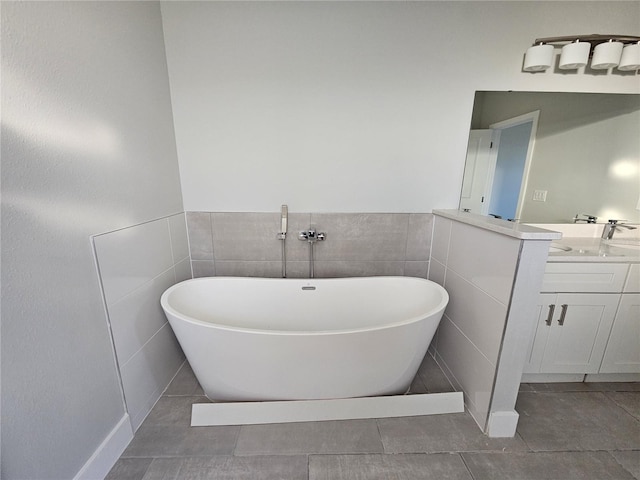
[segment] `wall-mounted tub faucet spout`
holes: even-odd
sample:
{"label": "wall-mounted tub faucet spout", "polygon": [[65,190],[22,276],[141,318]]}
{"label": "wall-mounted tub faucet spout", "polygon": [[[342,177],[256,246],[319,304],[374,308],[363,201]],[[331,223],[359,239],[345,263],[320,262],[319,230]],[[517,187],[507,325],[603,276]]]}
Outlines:
{"label": "wall-mounted tub faucet spout", "polygon": [[310,229],[306,231],[300,231],[298,235],[298,239],[302,241],[307,241],[309,244],[309,277],[314,279],[314,244],[319,241],[324,241],[326,237],[325,232],[317,232],[314,227],[310,227]]}

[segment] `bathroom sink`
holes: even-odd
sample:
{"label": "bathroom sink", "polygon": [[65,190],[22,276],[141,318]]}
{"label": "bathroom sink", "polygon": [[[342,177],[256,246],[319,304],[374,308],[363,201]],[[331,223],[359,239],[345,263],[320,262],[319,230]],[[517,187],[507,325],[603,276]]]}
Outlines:
{"label": "bathroom sink", "polygon": [[635,242],[631,241],[627,242],[615,241],[611,242],[611,241],[607,243],[610,246],[621,248],[637,250],[640,250],[640,242]]}
{"label": "bathroom sink", "polygon": [[572,250],[572,247],[552,243],[549,249],[549,253],[552,253],[567,252]]}

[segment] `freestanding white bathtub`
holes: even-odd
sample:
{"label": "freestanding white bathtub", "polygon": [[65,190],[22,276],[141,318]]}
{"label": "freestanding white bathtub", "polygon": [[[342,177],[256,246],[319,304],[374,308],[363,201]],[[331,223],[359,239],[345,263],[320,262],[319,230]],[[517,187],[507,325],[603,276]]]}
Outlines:
{"label": "freestanding white bathtub", "polygon": [[440,285],[424,279],[405,277],[376,277],[321,279],[288,279],[210,277],[188,280],[172,286],[162,295],[161,304],[193,370],[208,398],[218,401],[249,401],[327,399],[398,394],[407,391],[428,348],[448,301],[448,294]]}

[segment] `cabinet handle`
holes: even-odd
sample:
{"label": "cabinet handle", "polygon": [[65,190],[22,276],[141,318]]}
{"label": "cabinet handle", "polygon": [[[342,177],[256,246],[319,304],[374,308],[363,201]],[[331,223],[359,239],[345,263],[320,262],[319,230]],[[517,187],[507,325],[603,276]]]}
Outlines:
{"label": "cabinet handle", "polygon": [[563,325],[565,320],[566,314],[568,308],[568,304],[562,304],[561,307],[561,314],[559,320],[558,318],[558,323],[561,327]]}
{"label": "cabinet handle", "polygon": [[547,326],[551,326],[552,322],[553,314],[554,314],[555,306],[554,304],[550,304],[549,307],[548,316],[545,322]]}

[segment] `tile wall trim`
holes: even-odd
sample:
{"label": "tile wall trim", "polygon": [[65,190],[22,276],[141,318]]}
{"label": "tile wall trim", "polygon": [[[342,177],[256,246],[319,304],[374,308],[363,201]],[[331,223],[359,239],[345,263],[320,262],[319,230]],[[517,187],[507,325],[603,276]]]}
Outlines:
{"label": "tile wall trim", "polygon": [[155,222],[159,220],[165,219],[169,219],[170,217],[174,217],[178,215],[185,214],[185,212],[183,211],[178,212],[163,216],[148,220],[143,221],[125,226],[116,228],[102,232],[90,235],[90,238],[93,239],[100,236],[136,227]]}

